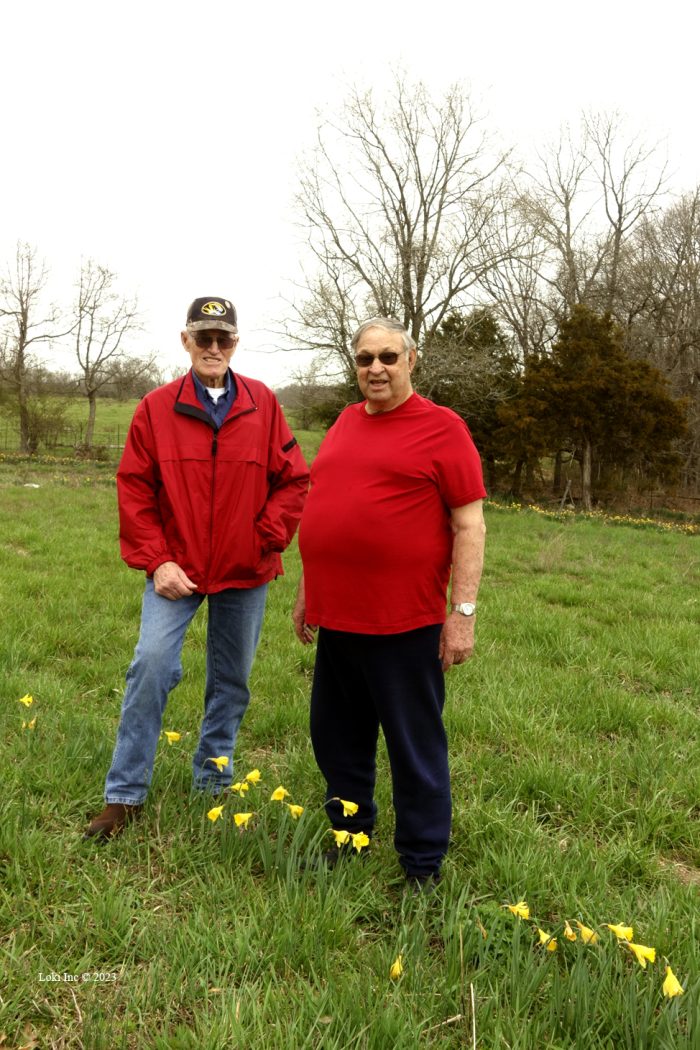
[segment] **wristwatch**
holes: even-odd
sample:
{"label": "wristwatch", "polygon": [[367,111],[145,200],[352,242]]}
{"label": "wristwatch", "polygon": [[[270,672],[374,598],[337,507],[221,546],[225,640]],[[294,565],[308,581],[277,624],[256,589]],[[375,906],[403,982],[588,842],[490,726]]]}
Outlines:
{"label": "wristwatch", "polygon": [[452,612],[456,612],[467,617],[473,617],[476,611],[476,604],[469,602],[463,602],[461,603],[452,604]]}

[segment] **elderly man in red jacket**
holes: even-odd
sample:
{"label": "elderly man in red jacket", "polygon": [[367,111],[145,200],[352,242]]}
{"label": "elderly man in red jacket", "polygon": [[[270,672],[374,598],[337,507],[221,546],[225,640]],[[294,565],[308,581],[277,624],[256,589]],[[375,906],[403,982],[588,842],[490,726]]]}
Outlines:
{"label": "elderly man in red jacket", "polygon": [[[121,552],[128,566],[146,572],[140,635],[127,681],[114,754],[105,787],[106,808],[90,823],[85,837],[105,839],[117,833],[139,812],[147,793],[168,695],[181,679],[181,651],[187,627],[206,596],[208,604],[207,665],[204,712],[199,743],[193,759],[194,789],[218,794],[231,784],[235,738],[249,701],[248,679],[260,632],[268,582],[283,572],[280,555],[290,542],[298,525],[308,485],[308,469],[273,393],[263,383],[233,373],[229,365],[238,342],[236,309],[227,299],[206,296],[191,303],[181,339],[193,365],[187,375],[146,395],[135,413],[117,475]],[[218,757],[228,757],[228,764],[211,762]]]}

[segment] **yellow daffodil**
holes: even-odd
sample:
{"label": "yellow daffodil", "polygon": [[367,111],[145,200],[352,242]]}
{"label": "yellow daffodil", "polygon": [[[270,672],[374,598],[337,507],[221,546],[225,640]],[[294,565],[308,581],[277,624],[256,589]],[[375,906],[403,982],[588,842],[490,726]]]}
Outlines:
{"label": "yellow daffodil", "polygon": [[670,998],[683,994],[684,994],[684,989],[674,974],[670,966],[666,965],[665,971],[666,973],[666,977],[663,983],[663,996]]}
{"label": "yellow daffodil", "polygon": [[170,746],[181,739],[181,733],[173,731],[165,731],[164,734]]}
{"label": "yellow daffodil", "polygon": [[245,781],[241,782],[237,782],[231,785],[230,789],[233,793],[237,793],[241,797],[249,790],[250,784]]}
{"label": "yellow daffodil", "polygon": [[224,807],[223,805],[219,805],[209,810],[207,814],[208,817],[213,823],[221,817]]}
{"label": "yellow daffodil", "polygon": [[346,830],[341,830],[331,829],[337,846],[341,846],[345,844],[349,841],[350,837],[350,833]]}
{"label": "yellow daffodil", "polygon": [[253,784],[257,784],[261,779],[261,774],[259,769],[255,768],[245,775],[245,780]]}
{"label": "yellow daffodil", "polygon": [[359,852],[364,848],[368,846],[370,841],[369,837],[363,832],[361,832],[351,835],[353,847]]}
{"label": "yellow daffodil", "polygon": [[336,797],[331,800],[340,802],[343,809],[343,816],[353,816],[357,813],[359,808],[358,804],[350,801],[344,800],[338,797]]}
{"label": "yellow daffodil", "polygon": [[291,804],[287,804],[290,813],[294,819],[298,819],[304,811],[304,807],[299,805]]}
{"label": "yellow daffodil", "polygon": [[536,928],[539,935],[539,944],[546,946],[547,951],[554,952],[557,948],[557,940],[545,931],[538,927]]}
{"label": "yellow daffodil", "polygon": [[214,763],[217,767],[220,772],[229,765],[229,760],[228,756],[220,756],[218,757],[211,757],[207,760]]}
{"label": "yellow daffodil", "polygon": [[564,936],[570,941],[575,942],[577,939],[577,935],[570,925],[568,921],[565,920],[564,929]]}
{"label": "yellow daffodil", "polygon": [[651,962],[655,962],[656,952],[654,948],[649,947],[642,945],[633,943],[629,941],[625,941],[627,947],[632,951],[640,965],[645,969],[647,961]]}
{"label": "yellow daffodil", "polygon": [[598,940],[598,934],[593,930],[584,925],[577,920],[576,923],[580,932],[582,941],[586,944],[595,944]]}
{"label": "yellow daffodil", "polygon": [[612,931],[619,940],[631,941],[633,937],[633,927],[620,924],[604,924]]}
{"label": "yellow daffodil", "polygon": [[504,906],[510,910],[512,914],[522,919],[528,919],[530,915],[529,907],[525,901],[522,900],[517,903],[512,905],[509,904]]}
{"label": "yellow daffodil", "polygon": [[284,801],[285,797],[289,797],[290,793],[282,786],[280,785],[273,791],[270,797],[270,801]]}
{"label": "yellow daffodil", "polygon": [[33,697],[27,693],[26,695],[20,698],[19,701],[22,704],[27,707],[30,707],[33,703]]}
{"label": "yellow daffodil", "polygon": [[399,979],[403,972],[403,967],[402,956],[400,953],[391,965],[389,976],[393,980]]}
{"label": "yellow daffodil", "polygon": [[253,815],[251,811],[250,813],[238,813],[234,814],[234,820],[237,827],[247,827],[248,823]]}

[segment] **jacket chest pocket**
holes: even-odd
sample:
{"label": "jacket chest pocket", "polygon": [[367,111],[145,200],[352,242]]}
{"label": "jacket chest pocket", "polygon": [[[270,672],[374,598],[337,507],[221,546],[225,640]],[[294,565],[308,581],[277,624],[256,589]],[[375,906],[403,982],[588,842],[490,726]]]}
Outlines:
{"label": "jacket chest pocket", "polygon": [[254,464],[263,468],[267,465],[267,449],[257,445],[246,445],[223,443],[219,443],[217,451],[217,458],[218,462],[226,462],[246,464]]}

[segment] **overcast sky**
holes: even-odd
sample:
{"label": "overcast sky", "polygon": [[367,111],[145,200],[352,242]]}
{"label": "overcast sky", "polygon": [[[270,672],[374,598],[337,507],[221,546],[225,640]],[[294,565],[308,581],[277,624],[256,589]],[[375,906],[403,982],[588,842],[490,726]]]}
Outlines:
{"label": "overcast sky", "polygon": [[275,329],[294,290],[304,249],[293,211],[300,154],[313,146],[318,110],[337,111],[351,83],[384,89],[399,68],[437,92],[462,79],[488,115],[487,128],[528,157],[539,143],[555,137],[562,122],[576,123],[582,110],[619,110],[652,142],[665,139],[676,191],[700,184],[697,50],[700,21],[695,4],[671,0],[661,5],[614,0],[572,4],[547,0],[496,0],[476,6],[466,0],[388,3],[384,0],[268,2],[258,5],[206,0],[196,3],[121,0],[117,3],[24,0],[3,6],[0,25],[3,160],[0,171],[0,262],[4,270],[19,239],[35,244],[50,266],[53,298],[66,303],[82,258],[91,257],[118,273],[124,293],[138,293],[146,328],[138,352],[156,351],[168,372],[184,361],[179,336],[188,302],[198,295],[227,296],[238,306],[241,343],[234,366],[240,371],[272,383],[281,381],[294,365],[294,355],[276,353]]}

